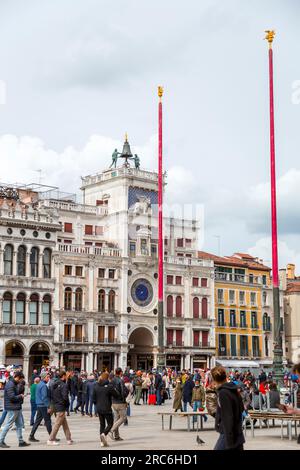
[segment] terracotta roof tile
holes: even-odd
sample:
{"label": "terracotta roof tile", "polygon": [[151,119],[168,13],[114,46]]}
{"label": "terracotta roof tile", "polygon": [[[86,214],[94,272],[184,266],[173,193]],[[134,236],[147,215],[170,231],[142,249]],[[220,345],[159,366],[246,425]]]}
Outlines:
{"label": "terracotta roof tile", "polygon": [[300,281],[294,281],[296,282],[291,282],[287,283],[286,293],[291,293],[300,292]]}
{"label": "terracotta roof tile", "polygon": [[271,268],[262,264],[258,262],[253,257],[247,260],[241,259],[235,256],[228,256],[222,257],[218,256],[202,251],[198,251],[198,258],[207,259],[211,259],[217,264],[226,265],[230,265],[252,269],[256,270],[271,271]]}

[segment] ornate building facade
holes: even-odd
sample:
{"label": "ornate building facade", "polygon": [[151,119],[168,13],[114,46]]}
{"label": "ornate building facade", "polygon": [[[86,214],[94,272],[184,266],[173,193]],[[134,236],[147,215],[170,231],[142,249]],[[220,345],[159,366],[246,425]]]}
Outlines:
{"label": "ornate building facade", "polygon": [[30,190],[11,189],[0,187],[0,322],[0,363],[22,365],[26,374],[40,363],[54,359],[53,341],[54,331],[52,320],[52,310],[56,288],[56,282],[53,261],[53,254],[56,249],[57,232],[60,228],[58,221],[58,215],[46,209],[37,208],[37,193]]}
{"label": "ornate building facade", "polygon": [[[210,259],[214,261],[215,275],[216,358],[217,363],[229,368],[272,368],[273,360],[274,338],[273,299],[270,273],[271,269],[263,264],[261,260],[244,253],[236,253],[231,256],[222,257],[204,252],[198,252],[199,257],[203,259]],[[280,288],[280,309],[283,352],[285,352],[284,317],[283,300],[283,284]],[[286,360],[284,353],[284,364]]]}
{"label": "ornate building facade", "polygon": [[[149,369],[156,366],[158,349],[157,283],[158,273],[157,193],[158,177],[157,173],[140,169],[139,160],[135,155],[135,169],[127,161],[132,156],[127,138],[121,156],[125,157],[125,163],[121,166],[107,169],[99,173],[82,178],[82,204],[71,199],[33,191],[30,197],[18,188],[19,204],[27,204],[27,219],[20,215],[12,221],[1,209],[1,228],[2,272],[0,328],[0,363],[22,363],[27,373],[44,361],[70,368],[89,370],[129,365],[133,368]],[[166,366],[180,368],[211,367],[215,353],[214,320],[214,268],[212,260],[197,258],[197,245],[199,223],[195,220],[164,218],[164,225],[164,313]],[[7,253],[12,243],[13,261],[18,258],[18,247],[23,244],[26,249],[26,270],[18,269],[16,260],[11,272],[5,263],[10,259]],[[44,353],[31,360],[30,345],[36,344]],[[19,292],[25,295],[25,314],[21,319]],[[38,272],[34,270],[34,247],[38,248],[39,259]],[[47,261],[49,254],[51,262],[50,277],[45,277]],[[2,207],[9,205],[7,198],[3,197]],[[38,308],[38,324],[33,323]],[[14,344],[14,352],[10,353],[9,344]],[[13,233],[7,234],[8,227],[13,228]],[[23,236],[17,232],[24,226]],[[50,313],[46,324],[47,308]]]}

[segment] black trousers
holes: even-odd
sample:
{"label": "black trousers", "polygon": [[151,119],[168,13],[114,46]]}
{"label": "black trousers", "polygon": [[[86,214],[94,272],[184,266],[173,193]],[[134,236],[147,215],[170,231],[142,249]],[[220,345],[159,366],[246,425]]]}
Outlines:
{"label": "black trousers", "polygon": [[30,434],[30,437],[34,437],[34,435],[37,429],[43,420],[44,419],[47,431],[49,435],[51,434],[52,430],[51,416],[48,412],[48,411],[47,407],[38,407],[37,409],[37,413],[35,421]]}
{"label": "black trousers", "polygon": [[142,397],[143,403],[147,403],[148,399],[148,389],[142,389]]}
{"label": "black trousers", "polygon": [[101,414],[98,413],[98,415],[100,423],[100,434],[104,434],[107,435],[111,429],[113,425],[114,420],[112,411],[111,413]]}

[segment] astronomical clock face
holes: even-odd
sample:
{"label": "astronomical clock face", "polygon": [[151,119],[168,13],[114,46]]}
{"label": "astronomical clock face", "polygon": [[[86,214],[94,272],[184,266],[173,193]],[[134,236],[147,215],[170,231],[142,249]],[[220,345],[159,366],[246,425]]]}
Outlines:
{"label": "astronomical clock face", "polygon": [[137,279],[133,284],[131,288],[131,296],[134,301],[138,306],[143,307],[148,306],[151,302],[153,299],[153,290],[152,286],[148,280],[144,279]]}

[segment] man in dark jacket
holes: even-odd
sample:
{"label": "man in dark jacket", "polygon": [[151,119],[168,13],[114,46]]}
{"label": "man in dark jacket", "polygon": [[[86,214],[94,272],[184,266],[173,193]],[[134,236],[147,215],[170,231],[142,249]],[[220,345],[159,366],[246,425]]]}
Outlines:
{"label": "man in dark jacket", "polygon": [[215,429],[220,435],[216,444],[214,450],[243,450],[243,445],[245,441],[242,428],[242,414],[244,410],[242,399],[238,391],[238,387],[233,383],[228,383],[227,380],[226,371],[222,366],[217,366],[210,371],[217,388],[218,402],[215,423]]}
{"label": "man in dark jacket", "polygon": [[192,379],[192,376],[189,375],[186,380],[183,386],[183,411],[185,412],[187,411],[187,407],[188,403],[192,408],[192,399],[193,389],[195,385]]}
{"label": "man in dark jacket", "polygon": [[[110,431],[113,425],[112,398],[120,399],[120,395],[113,385],[108,381],[109,374],[105,372],[101,374],[98,382],[94,385],[92,400],[95,405],[96,413],[98,414],[100,423],[100,435],[101,447],[109,446],[107,442],[106,437]],[[108,424],[105,426],[106,422]]]}
{"label": "man in dark jacket", "polygon": [[73,412],[73,406],[74,402],[78,395],[78,375],[77,373],[73,373],[70,378],[70,383],[69,381],[71,399],[70,406],[70,412]]}
{"label": "man in dark jacket", "polygon": [[90,375],[88,378],[86,385],[86,389],[87,393],[86,392],[86,397],[85,410],[87,416],[88,414],[91,418],[93,415],[93,392],[95,384],[95,379],[93,375]]}
{"label": "man in dark jacket", "polygon": [[126,397],[128,394],[128,389],[126,388],[122,378],[123,372],[121,368],[117,368],[115,371],[115,375],[112,380],[112,384],[119,394],[118,398],[112,396],[112,406],[114,413],[115,417],[115,421],[111,430],[110,435],[113,440],[121,441],[122,439],[119,434],[119,427],[126,421],[127,413],[127,408]]}
{"label": "man in dark jacket", "polygon": [[161,405],[162,401],[162,397],[163,381],[161,376],[158,372],[157,374],[156,372],[154,385],[156,393],[156,403],[157,405]]}
{"label": "man in dark jacket", "polygon": [[51,414],[50,406],[49,389],[47,385],[50,379],[50,375],[46,372],[41,372],[41,380],[36,389],[36,397],[37,413],[36,418],[29,437],[29,441],[34,442],[39,442],[34,436],[36,431],[44,418],[45,425],[48,433],[50,435],[52,431]]}
{"label": "man in dark jacket", "polygon": [[67,375],[65,371],[61,371],[59,375],[59,380],[54,383],[51,392],[51,399],[56,416],[56,420],[54,426],[47,442],[48,445],[59,445],[56,437],[60,427],[62,426],[67,440],[67,444],[71,445],[73,443],[70,432],[66,417],[66,412],[69,407],[69,399],[68,386],[66,382],[67,378]]}
{"label": "man in dark jacket", "polygon": [[4,408],[7,412],[7,422],[4,427],[0,434],[0,448],[10,448],[5,442],[5,438],[8,432],[12,427],[15,422],[17,435],[19,442],[19,447],[24,447],[30,445],[23,440],[22,431],[24,421],[22,413],[22,407],[24,396],[24,394],[18,392],[18,384],[24,380],[24,376],[22,372],[17,371],[11,379],[6,383],[4,393]]}

